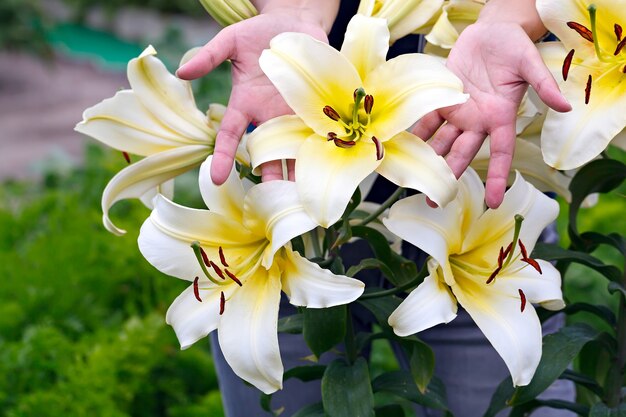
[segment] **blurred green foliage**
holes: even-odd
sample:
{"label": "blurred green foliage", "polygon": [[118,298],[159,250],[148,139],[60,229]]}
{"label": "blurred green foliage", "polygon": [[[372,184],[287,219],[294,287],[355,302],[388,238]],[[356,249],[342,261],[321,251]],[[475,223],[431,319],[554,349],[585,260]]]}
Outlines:
{"label": "blurred green foliage", "polygon": [[182,13],[194,16],[206,16],[206,12],[198,0],[62,0],[73,9],[76,19],[81,20],[90,8],[101,7],[110,18],[114,17],[116,11],[123,7],[139,7],[169,13]]}
{"label": "blurred green foliage", "polygon": [[0,49],[21,50],[27,50],[48,57],[51,55],[51,49],[46,39],[45,33],[48,23],[41,9],[39,0],[4,0],[0,2]]}
{"label": "blurred green foliage", "polygon": [[136,245],[138,227],[149,212],[140,203],[126,202],[116,205],[113,219],[125,218],[121,225],[129,230],[128,236],[116,238],[104,230],[101,223],[100,196],[105,182],[125,164],[121,156],[92,145],[87,148],[85,168],[63,175],[49,172],[42,184],[17,182],[0,184],[0,376],[0,415],[11,417],[67,416],[140,417],[169,416],[174,417],[223,416],[216,377],[207,343],[199,343],[185,351],[181,351],[172,329],[163,322],[167,306],[187,284],[157,273],[140,255]]}

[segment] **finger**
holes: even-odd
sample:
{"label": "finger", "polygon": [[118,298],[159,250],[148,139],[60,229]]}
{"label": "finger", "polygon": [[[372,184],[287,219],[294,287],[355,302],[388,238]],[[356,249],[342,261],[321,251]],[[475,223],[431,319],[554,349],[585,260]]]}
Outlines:
{"label": "finger", "polygon": [[448,154],[447,153],[446,161],[457,179],[465,172],[465,171],[480,148],[487,134],[481,132],[465,131],[458,138],[454,143]]}
{"label": "finger", "polygon": [[560,112],[566,112],[572,109],[570,104],[560,91],[557,83],[552,75],[544,63],[537,49],[533,47],[528,49],[527,55],[524,59],[523,63],[520,67],[520,75],[534,88],[538,95],[544,103],[553,109]]}
{"label": "finger", "polygon": [[412,133],[424,140],[428,140],[437,130],[442,125],[445,120],[441,117],[437,111],[434,111],[427,114],[420,119],[414,126],[411,130]]}
{"label": "finger", "polygon": [[278,160],[270,161],[265,163],[261,165],[262,181],[265,182],[275,180],[283,180],[284,178],[282,161]]}
{"label": "finger", "polygon": [[200,49],[198,53],[176,71],[176,75],[180,78],[186,80],[191,80],[199,78],[207,74],[214,69],[220,64],[234,55],[234,36],[233,38],[231,27],[227,27],[222,30],[212,39]]}
{"label": "finger", "polygon": [[495,209],[500,206],[506,190],[508,179],[514,153],[516,136],[514,124],[499,127],[491,132],[490,149],[490,158],[486,182],[485,201],[488,207]]}
{"label": "finger", "polygon": [[225,182],[229,175],[233,164],[239,142],[246,130],[250,122],[250,118],[240,110],[236,103],[229,103],[221,123],[220,128],[217,134],[213,160],[211,167],[211,177],[214,184],[219,185]]}
{"label": "finger", "polygon": [[445,155],[449,153],[453,145],[463,132],[455,126],[449,123],[447,123],[437,131],[431,140],[429,141],[429,145],[433,148],[438,155]]}

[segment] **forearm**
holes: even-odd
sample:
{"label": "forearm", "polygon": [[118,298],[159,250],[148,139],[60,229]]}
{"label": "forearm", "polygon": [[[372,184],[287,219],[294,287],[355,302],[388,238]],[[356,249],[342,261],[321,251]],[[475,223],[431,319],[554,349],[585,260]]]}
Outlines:
{"label": "forearm", "polygon": [[273,12],[282,12],[292,14],[296,17],[302,20],[317,24],[323,28],[327,34],[329,33],[337,14],[340,0],[251,0],[261,15]]}
{"label": "forearm", "polygon": [[540,18],[536,9],[535,0],[490,0],[484,7],[479,17],[478,22],[483,23],[502,23],[507,22],[519,24],[533,41],[540,39],[547,31]]}

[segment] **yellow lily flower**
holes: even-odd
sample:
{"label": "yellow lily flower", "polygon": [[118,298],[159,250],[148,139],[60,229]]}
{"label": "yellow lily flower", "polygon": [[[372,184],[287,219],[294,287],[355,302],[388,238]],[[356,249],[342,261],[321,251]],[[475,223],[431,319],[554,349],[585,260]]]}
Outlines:
{"label": "yellow lily flower", "polygon": [[459,192],[455,200],[444,208],[431,209],[426,203],[425,195],[417,195],[401,200],[390,208],[389,218],[382,220],[389,230],[431,255],[427,264],[430,274],[401,304],[389,317],[389,323],[398,335],[407,336],[441,323],[448,323],[456,317],[458,302],[467,311],[506,363],[515,385],[527,385],[532,378],[541,357],[542,336],[540,322],[531,303],[538,303],[549,309],[563,308],[560,273],[548,262],[529,257],[542,230],[558,216],[558,204],[537,190],[518,174],[513,186],[506,193],[502,205],[496,210],[484,208],[484,186],[476,173],[470,167],[459,181]]}
{"label": "yellow lily flower", "polygon": [[258,15],[258,12],[254,5],[248,0],[200,0],[200,2],[207,12],[222,26],[227,26]]}
{"label": "yellow lily flower", "polygon": [[576,168],[590,161],[602,152],[607,146],[626,126],[626,38],[623,31],[626,26],[626,6],[623,1],[609,0],[579,0],[575,1],[555,0],[537,0],[537,8],[545,26],[561,40],[565,51],[562,63],[562,74],[564,81],[561,85],[561,91],[572,104],[573,110],[567,114],[548,111],[542,134],[541,145],[545,162],[558,169],[567,170]]}
{"label": "yellow lily flower", "polygon": [[386,19],[390,34],[390,43],[394,43],[397,40],[407,35],[414,33],[423,33],[426,29],[431,27],[441,12],[441,8],[445,0],[361,0],[359,6],[357,13],[364,16]]}
{"label": "yellow lily flower", "polygon": [[425,114],[438,108],[460,103],[467,99],[461,82],[438,59],[421,54],[407,54],[385,62],[389,41],[389,32],[384,20],[356,15],[349,24],[341,52],[305,34],[287,33],[276,36],[259,59],[261,67],[295,113],[270,120],[257,128],[249,137],[248,146],[253,168],[273,159],[296,159],[295,173],[299,196],[309,215],[325,228],[339,219],[353,192],[361,181],[375,171],[400,186],[421,190],[440,205],[444,205],[456,195],[456,180],[444,160],[420,139],[404,130]]}
{"label": "yellow lily flower", "polygon": [[[108,217],[109,208],[121,199],[134,198],[150,195],[163,183],[199,165],[213,152],[216,134],[225,110],[222,105],[211,105],[206,115],[196,108],[190,83],[179,79],[170,73],[162,62],[155,57],[156,52],[151,45],[138,57],[131,60],[126,70],[131,88],[120,91],[113,97],[85,110],[82,120],[74,129],[122,152],[130,163],[129,153],[147,157],[120,171],[106,186],[102,198],[103,222],[108,231],[120,235],[126,232],[114,225]],[[237,161],[247,164],[247,153],[239,151]],[[143,198],[144,203],[151,198]]]}
{"label": "yellow lily flower", "polygon": [[321,308],[352,302],[362,294],[365,285],[360,281],[341,275],[335,275],[302,257],[290,247],[290,239],[318,226],[307,215],[298,201],[294,182],[276,181],[259,184],[247,190],[234,167],[226,183],[216,187],[209,178],[211,156],[201,165],[199,179],[201,193],[209,211],[183,207],[161,196],[156,198],[155,208],[142,227],[138,241],[141,253],[157,269],[169,275],[193,282],[173,303],[167,313],[166,320],[174,329],[183,350],[217,328],[220,346],[227,361],[237,375],[266,393],[271,393],[281,388],[283,368],[278,345],[277,324],[281,289],[286,293],[293,305]]}
{"label": "yellow lily flower", "polygon": [[450,0],[445,2],[439,15],[431,30],[427,33],[425,37],[428,43],[425,48],[425,52],[443,56],[447,56],[450,50],[454,45],[460,34],[465,28],[471,24],[475,23],[486,2],[485,0]]}

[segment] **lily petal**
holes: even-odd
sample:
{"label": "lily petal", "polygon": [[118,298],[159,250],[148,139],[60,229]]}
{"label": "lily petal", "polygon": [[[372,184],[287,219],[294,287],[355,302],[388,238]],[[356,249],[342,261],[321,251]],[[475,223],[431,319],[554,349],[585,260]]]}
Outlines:
{"label": "lily petal", "polygon": [[127,74],[131,87],[144,107],[159,120],[175,132],[180,132],[183,136],[197,138],[204,138],[211,134],[212,129],[207,125],[206,117],[201,111],[197,109],[191,88],[191,84],[172,75],[161,61],[155,57],[156,51],[150,46],[138,57],[128,63]]}
{"label": "lily petal", "polygon": [[256,175],[260,174],[260,165],[270,161],[285,159],[295,159],[298,149],[305,140],[314,133],[298,116],[290,115],[286,115],[277,117],[266,122],[257,127],[249,136],[247,142],[247,148],[250,155],[251,164]]}
{"label": "lily petal", "polygon": [[190,145],[179,148],[175,148],[149,156],[125,168],[116,174],[109,182],[103,191],[101,203],[103,212],[103,222],[106,229],[112,233],[119,235],[126,234],[125,230],[117,228],[109,218],[108,213],[110,208],[118,201],[129,198],[139,198],[149,191],[169,180],[199,165],[207,156],[210,151],[206,146],[198,145]]}
{"label": "lily petal", "polygon": [[394,312],[389,317],[388,322],[396,334],[402,337],[408,336],[442,323],[447,323],[453,320],[457,314],[457,305],[456,300],[452,295],[447,285],[438,279],[436,271],[431,271],[431,275],[426,278],[423,283],[413,290]]}
{"label": "lily petal", "polygon": [[348,149],[339,148],[331,141],[327,141],[319,136],[313,135],[302,144],[298,152],[295,170],[297,186],[301,201],[310,216],[320,225],[326,228],[338,221],[359,183],[379,166],[380,162],[376,158],[376,150],[374,144],[358,141],[355,146]]}
{"label": "lily petal", "polygon": [[259,235],[266,236],[270,243],[264,254],[262,265],[267,269],[272,265],[275,253],[293,238],[309,231],[316,227],[317,223],[308,215],[299,199],[296,184],[289,181],[272,181],[256,185],[247,193],[244,203],[244,226]]}
{"label": "lily petal", "polygon": [[219,317],[220,291],[210,290],[200,290],[201,302],[197,300],[194,294],[193,284],[185,290],[177,297],[169,308],[166,315],[166,323],[172,326],[176,334],[182,349],[186,349],[199,340],[205,337],[218,326]]}
{"label": "lily petal", "polygon": [[421,191],[440,206],[445,206],[455,197],[458,191],[457,180],[442,156],[437,155],[433,148],[416,136],[408,132],[402,131],[384,144],[385,151],[384,159],[376,171],[383,176],[401,187],[406,187]]}
{"label": "lily petal", "polygon": [[421,32],[427,27],[433,24],[444,2],[443,0],[396,0],[394,1],[385,1],[379,11],[375,11],[374,16],[387,19],[391,35],[391,43],[409,34],[414,33]]}
{"label": "lily petal", "polygon": [[242,223],[243,207],[245,192],[244,187],[235,166],[232,167],[228,178],[222,185],[215,185],[212,181],[210,175],[210,168],[213,157],[211,154],[202,164],[199,173],[199,186],[202,197],[207,207],[211,211],[233,219],[239,223]]}
{"label": "lily petal", "polygon": [[463,84],[453,73],[446,68],[441,59],[421,54],[407,54],[392,59],[379,66],[364,79],[364,87],[366,92],[374,96],[376,104],[372,113],[372,124],[366,131],[370,136],[374,136],[383,141],[408,128],[416,121],[429,112],[440,108],[465,102],[469,96],[463,93]]}
{"label": "lily petal", "polygon": [[282,388],[283,367],[280,356],[277,333],[277,323],[281,288],[278,268],[274,267],[267,271],[259,267],[257,273],[246,281],[225,303],[225,307],[218,326],[218,338],[220,346],[226,360],[233,370],[239,377],[252,384],[265,393],[270,394]]}
{"label": "lily petal", "polygon": [[341,49],[341,53],[353,64],[362,80],[372,71],[372,70],[385,62],[387,53],[389,48],[389,31],[385,20],[360,15],[356,15],[349,22]]}
{"label": "lily petal", "polygon": [[348,303],[357,299],[364,292],[364,282],[342,275],[336,275],[307,260],[291,249],[285,248],[283,252],[284,256],[282,266],[283,274],[282,278],[283,290],[289,297],[291,304],[298,306],[304,306],[312,308],[324,308]]}
{"label": "lily petal", "polygon": [[532,305],[527,305],[522,313],[519,298],[505,297],[494,291],[491,287],[481,286],[477,283],[468,284],[469,278],[465,278],[458,285],[452,286],[452,290],[458,301],[466,310],[502,358],[510,372],[515,386],[527,385],[532,379],[541,357],[541,351],[542,335],[540,322]]}
{"label": "lily petal", "polygon": [[426,40],[430,43],[446,49],[451,49],[455,43],[463,29],[476,21],[480,12],[484,6],[484,3],[473,1],[455,1],[453,0],[442,6],[442,12],[433,26],[430,32],[425,36]]}
{"label": "lily petal", "polygon": [[526,297],[528,303],[540,304],[545,308],[551,310],[559,310],[565,307],[562,294],[561,285],[561,278],[560,274],[552,264],[546,261],[541,260],[537,260],[542,272],[541,274],[531,267],[519,261],[505,269],[499,274],[497,279],[493,282],[491,290],[513,298],[519,297],[519,289],[522,289]]}
{"label": "lily petal", "polygon": [[344,107],[345,102],[353,97],[354,90],[362,86],[362,82],[351,62],[338,51],[326,44],[302,33],[283,33],[273,38],[270,44],[270,49],[263,52],[259,60],[259,65],[281,94],[287,103],[303,121],[319,135],[323,137],[337,128],[336,122],[327,117],[323,112],[324,106],[330,106],[346,120],[351,119],[350,109]]}

